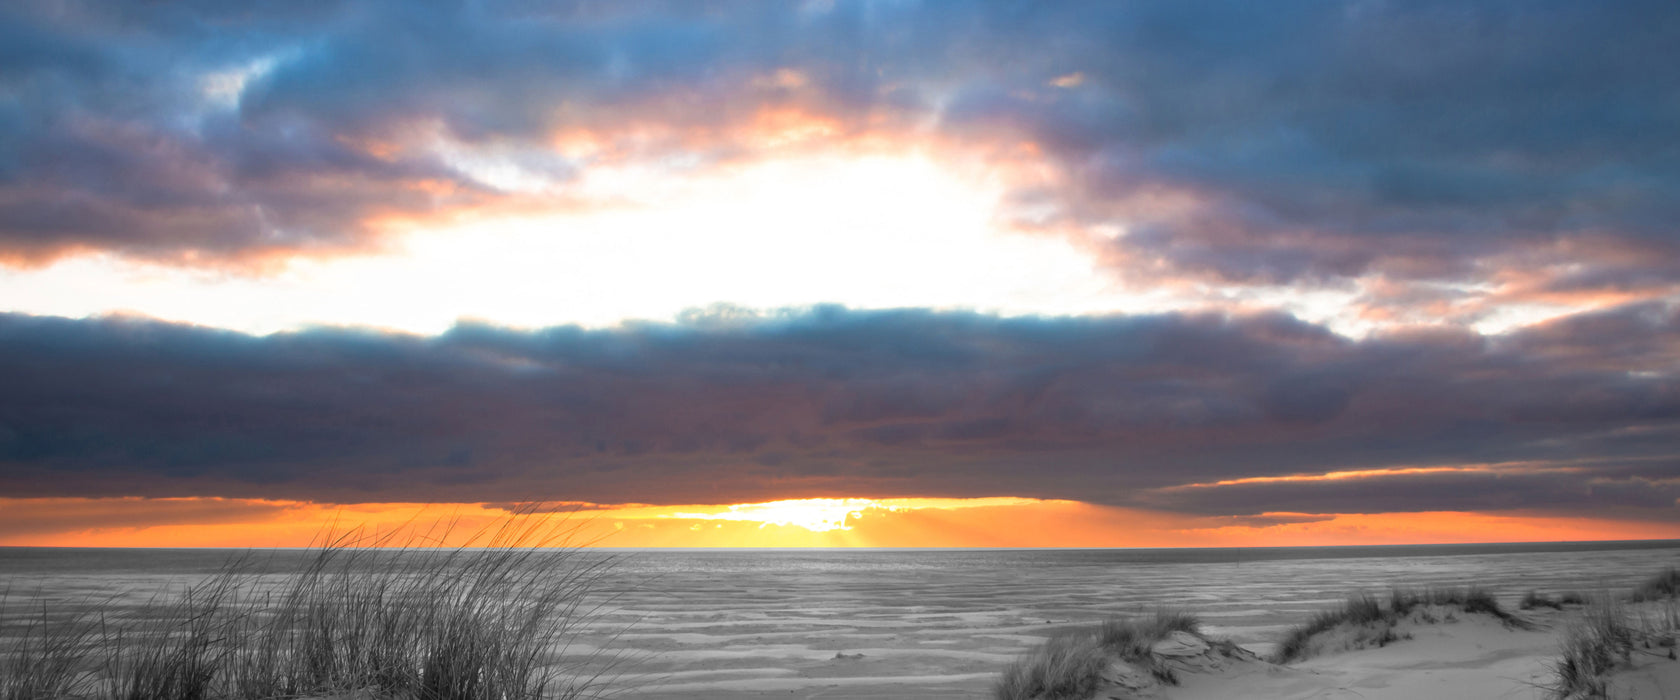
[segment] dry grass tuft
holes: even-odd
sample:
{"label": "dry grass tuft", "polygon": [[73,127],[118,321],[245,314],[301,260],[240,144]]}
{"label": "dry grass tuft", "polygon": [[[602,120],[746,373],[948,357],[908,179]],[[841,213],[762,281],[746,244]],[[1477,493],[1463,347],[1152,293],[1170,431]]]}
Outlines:
{"label": "dry grass tuft", "polygon": [[1475,586],[1461,589],[1441,588],[1415,590],[1395,588],[1391,591],[1386,603],[1368,594],[1353,595],[1339,607],[1317,613],[1308,622],[1290,629],[1279,643],[1270,658],[1274,663],[1283,664],[1309,657],[1314,653],[1314,638],[1343,626],[1368,628],[1366,634],[1361,635],[1362,641],[1382,646],[1399,639],[1392,629],[1399,621],[1421,606],[1450,606],[1459,608],[1467,613],[1490,615],[1507,626],[1522,629],[1530,628],[1530,623],[1504,610],[1490,592]]}
{"label": "dry grass tuft", "polygon": [[[449,539],[448,525],[396,542],[394,534],[373,538],[353,532],[329,540],[278,585],[249,574],[242,561],[166,600],[155,601],[132,619],[89,622],[90,616],[56,621],[48,613],[0,650],[0,700],[52,697],[107,697],[113,700],[259,700],[357,693],[436,700],[506,700],[600,697],[608,688],[602,674],[564,665],[561,658],[579,626],[602,612],[594,588],[613,560],[565,546],[571,528],[562,521],[516,513],[495,527],[470,537],[465,546],[446,548],[426,546]],[[612,658],[596,658],[591,668],[611,670]]]}
{"label": "dry grass tuft", "polygon": [[1150,651],[1152,646],[1176,631],[1198,633],[1199,620],[1189,613],[1159,609],[1152,615],[1140,618],[1111,618],[1102,622],[1096,630],[1070,633],[1054,637],[1010,665],[994,687],[994,697],[998,700],[1061,700],[1087,697],[1101,685],[1103,673],[1116,657],[1142,666],[1162,683],[1176,684],[1177,679],[1172,669],[1157,662]]}
{"label": "dry grass tuft", "polygon": [[1108,653],[1089,634],[1070,634],[1051,638],[1040,647],[1011,664],[994,687],[994,697],[998,700],[1072,700],[1084,698],[1094,692],[1101,682],[1101,675],[1109,663]]}
{"label": "dry grass tuft", "polygon": [[1129,660],[1138,660],[1146,658],[1152,645],[1176,631],[1196,633],[1201,622],[1194,615],[1180,611],[1158,610],[1153,615],[1143,618],[1109,618],[1100,624],[1097,635],[1097,642],[1110,652]]}
{"label": "dry grass tuft", "polygon": [[231,613],[226,606],[241,582],[230,570],[202,584],[191,587],[163,608],[164,627],[142,634],[124,634],[124,630],[117,630],[109,664],[114,671],[107,679],[117,700],[205,700],[218,696],[213,685],[235,640],[230,634]]}
{"label": "dry grass tuft", "polygon": [[[1290,629],[1274,651],[1270,659],[1275,663],[1283,664],[1309,656],[1312,639],[1343,624],[1363,624],[1381,618],[1381,609],[1374,598],[1367,595],[1359,595],[1350,598],[1341,607],[1319,612],[1307,622]],[[1377,616],[1372,617],[1374,610]]]}
{"label": "dry grass tuft", "polygon": [[1671,567],[1649,579],[1633,590],[1631,594],[1631,599],[1636,602],[1647,601],[1680,596],[1680,568]]}
{"label": "dry grass tuft", "polygon": [[1619,664],[1628,660],[1634,646],[1636,634],[1629,624],[1626,608],[1609,596],[1603,596],[1588,606],[1581,617],[1566,631],[1562,642],[1561,657],[1553,666],[1555,681],[1549,689],[1556,698],[1605,698],[1607,675]]}
{"label": "dry grass tuft", "polygon": [[1676,595],[1680,585],[1680,570],[1669,568],[1636,587],[1626,598],[1636,603],[1661,602],[1631,609],[1616,596],[1602,594],[1591,600],[1580,617],[1566,631],[1562,640],[1559,658],[1552,664],[1553,682],[1547,689],[1552,697],[1563,699],[1602,699],[1608,696],[1610,675],[1620,667],[1629,663],[1636,649],[1643,647],[1645,653],[1657,653],[1652,648],[1667,649],[1666,657],[1676,659],[1675,649],[1680,628],[1680,602]]}
{"label": "dry grass tuft", "polygon": [[6,603],[10,596],[8,590],[0,593],[0,634],[6,637],[6,647],[0,650],[0,700],[29,700],[72,696],[87,685],[91,666],[90,651],[98,645],[100,626],[97,617],[86,606],[60,613],[43,606],[38,614],[25,617],[21,625],[10,626],[3,624],[9,616]]}

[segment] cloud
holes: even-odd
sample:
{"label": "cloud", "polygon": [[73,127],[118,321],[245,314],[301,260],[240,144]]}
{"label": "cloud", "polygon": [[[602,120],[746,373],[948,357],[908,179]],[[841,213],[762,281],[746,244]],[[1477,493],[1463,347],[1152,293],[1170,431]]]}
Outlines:
{"label": "cloud", "polygon": [[289,504],[255,501],[212,498],[172,499],[106,498],[96,499],[51,498],[47,499],[0,499],[6,508],[0,510],[0,538],[13,539],[24,536],[117,530],[136,530],[185,523],[204,525],[238,524],[271,521],[292,508]]}
{"label": "cloud", "polygon": [[1334,515],[1325,515],[1294,513],[1280,513],[1268,512],[1254,515],[1238,515],[1221,518],[1217,523],[1227,526],[1247,527],[1261,529],[1292,525],[1298,525],[1328,522],[1334,520]]}
{"label": "cloud", "polygon": [[1128,281],[1188,278],[1235,286],[1336,285],[1352,279],[1494,285],[1508,302],[1635,288],[1640,299],[1675,294],[1680,163],[1669,125],[1679,121],[1671,39],[1680,11],[1667,2],[1384,2],[1305,0],[1282,2],[1071,3],[1029,9],[1013,2],[776,4],[407,3],[362,0],[237,9],[194,3],[147,9],[23,3],[8,6],[0,65],[0,257],[30,262],[87,249],[196,265],[296,254],[333,254],[379,246],[392,221],[563,201],[580,173],[628,161],[679,169],[770,156],[790,142],[837,145],[862,134],[936,142],[996,158],[1015,188],[1005,213],[1023,227],[1079,237]]}
{"label": "cloud", "polygon": [[1619,464],[1609,459],[1591,461],[1586,468],[1559,468],[1546,465],[1531,469],[1523,468],[1401,471],[1348,478],[1258,481],[1163,489],[1142,500],[1177,511],[1259,518],[1274,511],[1305,513],[1455,511],[1487,512],[1517,510],[1536,513],[1573,513],[1590,512],[1670,520],[1680,516],[1674,507],[1680,495],[1680,472],[1672,460]]}
{"label": "cloud", "polygon": [[[1639,305],[1559,321],[1499,337],[1444,330],[1349,339],[1279,314],[1014,318],[927,310],[855,311],[831,306],[766,314],[691,315],[681,323],[528,330],[465,323],[436,338],[328,328],[260,337],[131,318],[77,320],[6,315],[0,321],[0,488],[15,496],[224,496],[338,502],[452,502],[737,503],[808,497],[1050,497],[1211,515],[1536,508],[1588,511],[1614,504],[1671,515],[1680,399],[1671,341],[1680,319],[1670,307]],[[1522,473],[1418,473],[1386,479],[1182,489],[1187,484],[1340,470],[1515,463],[1537,465]],[[1576,327],[1615,329],[1603,335],[1571,331]]]}

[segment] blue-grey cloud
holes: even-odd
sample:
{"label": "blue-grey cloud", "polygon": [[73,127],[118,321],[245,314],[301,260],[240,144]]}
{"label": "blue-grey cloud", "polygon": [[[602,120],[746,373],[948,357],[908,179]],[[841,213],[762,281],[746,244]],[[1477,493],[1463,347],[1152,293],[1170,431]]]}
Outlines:
{"label": "blue-grey cloud", "polygon": [[[321,3],[120,5],[13,2],[0,24],[0,253],[39,259],[84,246],[150,257],[211,259],[364,245],[379,213],[423,214],[505,195],[432,152],[373,157],[359,144],[433,127],[464,143],[538,150],[554,130],[653,124],[715,137],[642,143],[651,156],[683,155],[701,161],[752,155],[722,136],[767,106],[792,106],[834,117],[848,130],[927,130],[983,148],[1025,140],[1038,144],[1062,177],[1051,189],[1017,192],[1037,224],[1119,222],[1131,232],[1114,243],[1117,260],[1159,260],[1175,272],[1246,284],[1313,282],[1369,274],[1402,278],[1480,279],[1490,259],[1578,263],[1549,285],[1562,290],[1673,286],[1680,201],[1680,79],[1673,70],[1680,9],[1661,0],[1420,2],[1297,0],[1261,4],[1218,0],[1166,3],[554,3],[496,2],[404,3],[354,0]],[[539,153],[523,166],[563,183],[592,164]],[[206,75],[245,70],[250,80],[226,105],[206,96]],[[1165,191],[1194,198],[1189,210],[1140,210],[1139,198]],[[799,89],[763,80],[783,68],[800,73]],[[1598,256],[1591,241],[1608,241],[1633,255]]]}
{"label": "blue-grey cloud", "polygon": [[[0,490],[14,496],[252,496],[347,501],[443,501],[736,502],[812,496],[1037,496],[1233,515],[1477,508],[1587,511],[1616,504],[1671,518],[1680,458],[1680,388],[1672,348],[1680,345],[1680,317],[1672,308],[1642,305],[1562,320],[1503,337],[1444,331],[1351,340],[1286,316],[1159,315],[1076,318],[1004,318],[963,312],[812,310],[765,315],[693,314],[683,322],[594,330],[564,327],[530,331],[467,323],[434,338],[326,329],[258,337],[137,319],[72,320],[11,315],[0,319]],[[1383,480],[1177,488],[1221,480],[1372,468],[1515,463],[1524,468],[1485,473],[1407,475]]]}

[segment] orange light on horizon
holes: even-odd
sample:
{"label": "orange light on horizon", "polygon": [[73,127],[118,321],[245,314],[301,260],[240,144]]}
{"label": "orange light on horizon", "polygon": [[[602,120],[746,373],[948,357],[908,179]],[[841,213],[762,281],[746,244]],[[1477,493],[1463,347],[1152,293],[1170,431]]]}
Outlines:
{"label": "orange light on horizon", "polygon": [[815,498],[741,504],[655,506],[647,505],[557,504],[552,512],[526,511],[510,505],[392,503],[343,505],[290,501],[206,498],[0,499],[0,546],[143,547],[304,547],[318,544],[327,533],[360,532],[367,543],[384,536],[383,545],[459,546],[511,519],[533,519],[571,533],[567,545],[616,548],[889,547],[1241,547],[1659,539],[1680,538],[1680,524],[1606,518],[1460,512],[1302,514],[1270,513],[1257,516],[1204,516],[1097,505],[1075,501],[1000,497],[992,498]]}

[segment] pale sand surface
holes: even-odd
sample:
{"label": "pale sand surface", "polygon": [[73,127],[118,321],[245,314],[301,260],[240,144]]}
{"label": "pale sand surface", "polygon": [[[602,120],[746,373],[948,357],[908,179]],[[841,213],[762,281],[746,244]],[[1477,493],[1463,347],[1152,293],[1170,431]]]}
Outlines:
{"label": "pale sand surface", "polygon": [[[1533,629],[1515,629],[1484,615],[1448,615],[1434,624],[1405,621],[1395,628],[1401,639],[1381,647],[1334,651],[1282,667],[1257,659],[1231,660],[1203,672],[1180,673],[1180,686],[1163,686],[1134,691],[1111,690],[1097,694],[1098,698],[1156,698],[1162,700],[1226,700],[1249,698],[1292,700],[1477,700],[1546,698],[1562,634],[1579,610],[1544,610],[1523,612]],[[1009,657],[969,678],[953,679],[946,673],[916,677],[914,661],[890,656],[869,666],[858,659],[800,660],[777,672],[717,681],[699,672],[628,697],[680,697],[714,699],[743,697],[831,698],[983,697]],[[1615,676],[1610,697],[1620,700],[1680,699],[1680,662],[1668,660],[1665,648],[1636,649],[1629,667]],[[844,664],[852,664],[859,676],[839,676]]]}
{"label": "pale sand surface", "polygon": [[[1241,652],[1237,659],[1216,654],[1192,636],[1177,634],[1155,647],[1175,648],[1183,654],[1178,686],[1161,686],[1147,679],[1145,688],[1110,686],[1094,696],[1099,699],[1202,700],[1264,699],[1293,700],[1482,700],[1546,698],[1561,635],[1580,609],[1523,611],[1532,629],[1512,628],[1489,616],[1448,613],[1438,622],[1403,621],[1394,629],[1401,639],[1381,647],[1334,651],[1286,666],[1278,666]],[[914,664],[890,661],[875,664],[873,671],[854,676],[841,675],[846,663],[864,672],[863,658],[829,659],[840,667],[826,667],[818,660],[795,660],[780,673],[763,673],[721,681],[707,679],[704,672],[684,674],[653,693],[633,692],[623,697],[681,697],[707,699],[746,697],[829,698],[988,697],[969,681],[984,681],[987,688],[996,671],[981,673],[954,685],[947,673],[919,677],[894,672],[913,670]],[[1628,667],[1614,676],[1609,696],[1618,700],[1652,700],[1680,697],[1680,662],[1668,659],[1664,648],[1636,649]],[[324,700],[375,700],[353,694]],[[1654,606],[1646,606],[1646,613],[1661,612]]]}
{"label": "pale sand surface", "polygon": [[[1014,658],[1060,630],[1093,624],[1105,617],[1173,606],[1199,615],[1207,632],[1265,654],[1285,629],[1361,590],[1381,594],[1393,587],[1484,585],[1512,609],[1524,591],[1625,591],[1666,566],[1680,563],[1680,549],[1190,563],[1114,562],[1099,556],[998,552],[797,553],[765,557],[748,553],[686,553],[629,556],[605,582],[607,614],[587,627],[567,654],[576,657],[603,648],[621,656],[617,669],[636,684],[626,698],[744,698],[985,698],[998,674]],[[1325,697],[1380,697],[1382,679],[1411,669],[1420,676],[1464,680],[1458,656],[1389,659],[1387,649],[1308,661],[1270,683],[1297,683]],[[60,604],[139,604],[181,576],[134,569],[102,574],[13,569],[0,573],[21,606],[34,596]],[[1555,653],[1555,643],[1534,635],[1506,633],[1496,643],[1473,636],[1466,642],[1516,689]],[[1418,633],[1413,654],[1449,644]],[[1427,698],[1468,697],[1441,693]]]}
{"label": "pale sand surface", "polygon": [[[1001,669],[1060,630],[1093,624],[1107,616],[1170,606],[1198,613],[1211,636],[1226,637],[1264,655],[1283,631],[1356,591],[1385,592],[1392,586],[1487,586],[1511,609],[1525,590],[1624,591],[1677,558],[1672,550],[1588,553],[1108,566],[1097,564],[1029,569],[886,567],[877,562],[852,569],[727,570],[706,578],[694,573],[658,580],[622,599],[615,620],[632,624],[617,645],[636,656],[627,667],[642,685],[628,697],[658,700],[743,698],[986,698]],[[1293,681],[1311,693],[1276,697],[1358,697],[1385,677],[1414,666],[1421,676],[1460,682],[1483,671],[1451,668],[1465,658],[1387,658],[1379,655],[1339,673],[1336,659],[1311,661],[1277,681],[1279,693]],[[1457,643],[1470,646],[1515,688],[1542,668],[1557,647],[1549,632],[1472,637]],[[1448,644],[1421,633],[1415,649],[1448,649]],[[1183,697],[1271,697],[1238,694]]]}
{"label": "pale sand surface", "polygon": [[1635,652],[1632,668],[1616,673],[1609,687],[1608,696],[1612,698],[1638,700],[1680,698],[1680,664],[1659,653],[1640,650]]}

